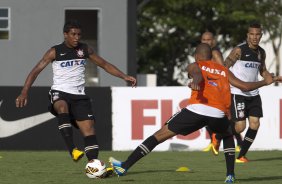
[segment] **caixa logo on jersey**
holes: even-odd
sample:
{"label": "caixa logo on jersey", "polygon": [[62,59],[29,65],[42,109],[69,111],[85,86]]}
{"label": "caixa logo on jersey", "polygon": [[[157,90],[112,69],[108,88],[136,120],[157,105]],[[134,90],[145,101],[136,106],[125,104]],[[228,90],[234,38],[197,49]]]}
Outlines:
{"label": "caixa logo on jersey", "polygon": [[60,66],[63,67],[71,67],[75,66],[84,65],[86,64],[86,60],[84,59],[81,59],[77,60],[73,60],[62,62],[61,62]]}

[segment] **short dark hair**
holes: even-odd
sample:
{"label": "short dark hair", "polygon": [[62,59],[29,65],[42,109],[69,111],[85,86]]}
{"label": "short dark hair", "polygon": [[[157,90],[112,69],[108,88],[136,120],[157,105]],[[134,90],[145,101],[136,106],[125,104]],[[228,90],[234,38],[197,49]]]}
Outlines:
{"label": "short dark hair", "polygon": [[252,22],[249,24],[249,28],[257,28],[261,29],[262,28],[260,23],[258,22]]}
{"label": "short dark hair", "polygon": [[201,60],[211,60],[212,58],[212,52],[211,48],[208,44],[204,43],[200,43],[196,48],[196,49],[195,53],[199,56]]}
{"label": "short dark hair", "polygon": [[66,22],[63,28],[63,32],[66,33],[67,33],[71,30],[70,29],[76,28],[77,29],[81,29],[81,26],[77,20],[70,20]]}

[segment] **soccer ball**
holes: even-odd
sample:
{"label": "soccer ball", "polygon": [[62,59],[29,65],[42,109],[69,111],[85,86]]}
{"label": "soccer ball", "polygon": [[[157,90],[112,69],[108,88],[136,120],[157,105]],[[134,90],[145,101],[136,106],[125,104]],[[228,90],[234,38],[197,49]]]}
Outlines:
{"label": "soccer ball", "polygon": [[90,178],[103,178],[106,174],[106,164],[102,161],[98,159],[93,159],[89,161],[86,165],[85,169],[86,175]]}

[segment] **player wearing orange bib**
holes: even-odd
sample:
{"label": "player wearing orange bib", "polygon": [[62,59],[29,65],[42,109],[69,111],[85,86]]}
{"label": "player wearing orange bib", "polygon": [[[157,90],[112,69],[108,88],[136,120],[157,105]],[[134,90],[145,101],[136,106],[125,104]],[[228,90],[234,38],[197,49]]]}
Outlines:
{"label": "player wearing orange bib", "polygon": [[193,90],[189,102],[189,104],[201,104],[210,106],[219,109],[225,113],[225,114],[229,114],[230,102],[231,97],[230,92],[230,88],[227,73],[228,75],[228,71],[224,66],[211,61],[200,61],[198,62],[197,62],[199,67],[201,68],[203,77],[205,80],[201,83],[200,87],[206,89],[201,91],[197,91]]}

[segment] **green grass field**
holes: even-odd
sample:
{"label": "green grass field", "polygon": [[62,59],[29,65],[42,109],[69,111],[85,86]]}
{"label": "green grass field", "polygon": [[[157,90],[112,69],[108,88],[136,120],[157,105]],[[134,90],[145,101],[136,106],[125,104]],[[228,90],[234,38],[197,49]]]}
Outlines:
{"label": "green grass field", "polygon": [[[225,175],[225,163],[223,151],[217,158],[210,153],[198,152],[153,152],[141,160],[135,165],[130,170],[126,176],[117,178],[117,176],[105,179],[88,179],[84,173],[84,169],[86,162],[86,158],[77,163],[73,162],[64,151],[37,152],[15,151],[0,151],[1,158],[0,159],[0,184],[82,184],[105,183],[118,183],[127,184],[136,183],[153,184],[157,183],[172,184],[178,183],[195,184],[207,183],[209,184],[224,183]],[[282,183],[282,151],[250,151],[247,157],[252,161],[246,164],[235,165],[237,183],[266,184]],[[119,152],[101,151],[99,156],[101,160],[107,161],[109,156],[113,156],[119,159],[124,159],[128,156],[129,152]],[[181,166],[187,166],[192,172],[176,172],[175,170]]]}

